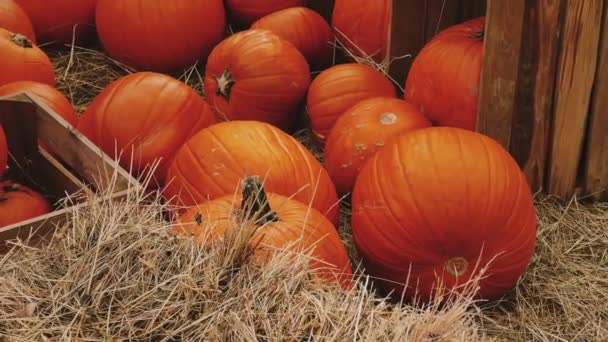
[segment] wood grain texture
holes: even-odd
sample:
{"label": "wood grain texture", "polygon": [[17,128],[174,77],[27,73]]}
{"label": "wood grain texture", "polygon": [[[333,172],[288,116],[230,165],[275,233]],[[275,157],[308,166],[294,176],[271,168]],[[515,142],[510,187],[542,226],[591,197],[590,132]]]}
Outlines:
{"label": "wood grain texture", "polygon": [[481,76],[477,122],[477,130],[493,138],[505,148],[509,150],[514,111],[516,107],[516,90],[519,74],[519,66],[521,51],[522,33],[525,5],[525,0],[489,0],[486,21],[486,29],[484,43],[484,57]]}
{"label": "wood grain texture", "polygon": [[556,85],[552,144],[549,161],[548,185],[547,189],[550,194],[563,199],[571,198],[575,193],[577,182],[577,178],[585,132],[597,62],[603,0],[569,0],[566,5],[564,25]]}
{"label": "wood grain texture", "polygon": [[[487,3],[493,0],[460,0],[460,21],[464,21],[485,15],[487,10]],[[503,2],[509,2],[512,0],[497,0]]]}
{"label": "wood grain texture", "polygon": [[[28,177],[41,185],[45,190],[58,196],[80,190],[90,194],[84,183],[96,185],[106,191],[109,196],[105,198],[97,197],[94,201],[117,200],[141,189],[141,184],[81,134],[72,127],[60,116],[24,93],[2,98],[0,98],[0,122],[5,129],[9,146],[9,150],[14,159],[12,167],[19,162],[21,172],[29,173]],[[74,210],[90,205],[90,202],[83,202],[76,205],[6,227],[0,227],[0,254],[7,251],[10,247],[6,241],[18,238],[25,240],[32,236],[32,243],[42,242],[44,238],[53,232],[57,226],[64,222]],[[44,151],[39,151],[37,141],[38,137],[47,146],[51,148],[65,164],[61,163]]]}
{"label": "wood grain texture", "polygon": [[516,94],[510,145],[510,151],[514,157],[523,168],[531,188],[535,192],[541,190],[543,186],[551,127],[551,114],[558,52],[559,48],[559,36],[565,0],[538,0],[536,1],[527,1],[524,13],[524,23],[522,34],[522,46],[519,65],[519,75],[516,87]]}
{"label": "wood grain texture", "polygon": [[425,42],[427,42],[435,36],[439,32],[451,26],[460,23],[461,0],[426,0],[426,12],[425,35]]}
{"label": "wood grain texture", "polygon": [[332,0],[309,0],[308,7],[316,11],[322,15],[330,24],[331,22],[331,18],[333,10],[334,1]]}
{"label": "wood grain texture", "polygon": [[598,65],[596,75],[590,115],[589,120],[589,126],[587,138],[587,147],[585,165],[585,191],[597,200],[608,201],[608,6],[604,3],[604,17],[602,25],[602,35],[600,44]]}
{"label": "wood grain texture", "polygon": [[[388,48],[389,54],[393,59],[390,65],[389,74],[393,80],[402,88],[414,58],[424,45],[425,41],[425,15],[426,5],[425,1],[414,1],[392,0],[391,30],[389,30]],[[412,57],[404,57],[409,54]]]}

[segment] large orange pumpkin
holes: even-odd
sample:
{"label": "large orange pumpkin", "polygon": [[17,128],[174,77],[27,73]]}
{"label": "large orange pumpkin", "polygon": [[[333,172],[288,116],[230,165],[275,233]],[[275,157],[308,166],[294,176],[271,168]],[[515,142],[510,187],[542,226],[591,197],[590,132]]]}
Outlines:
{"label": "large orange pumpkin", "polygon": [[54,0],[50,1],[32,0],[14,0],[21,5],[28,15],[34,26],[39,42],[44,43],[53,41],[71,44],[75,36],[75,44],[80,44],[84,42],[92,36],[94,32],[94,16],[96,0]]}
{"label": "large orange pumpkin", "polygon": [[36,81],[50,85],[55,87],[55,80],[54,69],[50,60],[46,54],[22,34],[13,33],[0,27],[0,86],[17,81],[24,80]]}
{"label": "large orange pumpkin", "polygon": [[296,121],[298,108],[305,96],[311,79],[308,63],[302,54],[290,43],[268,30],[255,29],[243,31],[230,36],[215,47],[209,57],[206,68],[204,86],[206,98],[221,118],[232,120],[255,120],[269,123],[285,130],[290,129]]}
{"label": "large orange pumpkin", "polygon": [[290,7],[303,6],[307,3],[307,0],[257,0],[253,1],[249,0],[226,0],[226,4],[230,13],[231,18],[237,23],[243,26],[249,25],[260,18],[271,13]]}
{"label": "large orange pumpkin", "polygon": [[49,213],[51,209],[50,205],[46,199],[40,194],[33,190],[23,185],[9,181],[0,181],[0,227],[4,227]]}
{"label": "large orange pumpkin", "polygon": [[[36,100],[47,106],[51,110],[58,114],[70,124],[70,125],[75,127],[77,124],[77,116],[69,100],[59,91],[55,88],[43,83],[28,81],[19,81],[0,86],[0,97],[18,93],[27,92]],[[47,150],[46,146],[39,141],[41,148]]]}
{"label": "large orange pumpkin", "polygon": [[121,165],[127,169],[131,168],[131,157],[133,157],[133,166],[135,173],[140,174],[154,162],[160,160],[155,175],[158,182],[163,183],[168,166],[175,153],[186,140],[199,130],[214,123],[213,113],[205,102],[194,90],[184,83],[164,74],[148,72],[140,72],[123,77],[113,82],[96,97],[80,118],[77,126],[79,130],[111,156],[115,157],[115,150],[122,151]]}
{"label": "large orange pumpkin", "polygon": [[483,37],[485,18],[481,17],[451,27],[441,32],[430,41],[420,52],[414,60],[405,83],[405,98],[415,105],[437,125],[456,127],[472,130],[476,129],[477,107],[483,49]]}
{"label": "large orange pumpkin", "polygon": [[[432,127],[401,135],[375,154],[361,171],[355,185],[352,201],[352,229],[356,246],[365,260],[367,271],[375,277],[386,279],[376,281],[381,288],[412,298],[416,290],[421,299],[430,299],[441,280],[444,288],[460,291],[457,287],[478,276],[481,269],[487,266],[477,296],[486,299],[496,299],[512,289],[528,265],[535,247],[536,217],[532,196],[524,175],[515,161],[497,142],[481,134],[463,129],[446,127]],[[407,289],[403,286],[409,278]]]}
{"label": "large orange pumpkin", "polygon": [[211,49],[224,38],[226,26],[225,10],[222,0],[172,0],[98,0],[96,12],[97,31],[104,49],[113,58],[141,71],[170,72],[190,66],[199,60],[203,65]]}
{"label": "large orange pumpkin", "polygon": [[173,232],[179,235],[192,236],[198,243],[209,244],[224,239],[231,234],[238,234],[235,230],[251,229],[249,240],[258,263],[267,263],[275,252],[286,249],[295,254],[303,253],[311,256],[309,267],[322,279],[339,282],[345,289],[352,285],[352,271],[347,252],[334,225],[317,210],[306,205],[299,201],[273,193],[267,195],[261,184],[260,177],[246,177],[243,181],[241,196],[229,195],[213,200],[204,202],[187,210],[173,226]]}
{"label": "large orange pumpkin", "polygon": [[387,56],[386,52],[387,48],[388,34],[390,20],[391,0],[335,0],[332,18],[332,26],[339,41],[349,52],[358,57],[369,58],[379,63],[384,61]]}
{"label": "large orange pumpkin", "polygon": [[12,32],[19,33],[25,36],[35,44],[36,42],[36,37],[33,26],[30,19],[22,7],[13,0],[0,0],[0,27]]}
{"label": "large orange pumpkin", "polygon": [[167,178],[168,185],[164,194],[166,199],[177,198],[177,204],[189,206],[209,199],[213,199],[229,194],[233,194],[241,178],[251,174],[262,175],[267,191],[290,197],[312,206],[328,217],[334,224],[338,223],[338,201],[335,187],[326,171],[312,154],[302,144],[286,133],[271,125],[255,121],[232,121],[219,123],[202,130],[183,145],[177,154],[169,170]]}
{"label": "large orange pumpkin", "polygon": [[355,183],[356,178],[366,161],[380,149],[384,147],[390,139],[400,134],[417,129],[431,127],[431,122],[413,106],[405,101],[396,98],[376,97],[359,102],[348,110],[338,119],[327,140],[324,152],[324,159],[325,165],[339,193],[343,194],[351,191]]}
{"label": "large orange pumpkin", "polygon": [[307,97],[307,107],[313,132],[318,142],[324,144],[326,139],[338,118],[347,110],[360,101],[373,97],[396,97],[397,95],[395,87],[390,80],[381,73],[368,65],[355,63],[347,63],[333,66],[320,73],[313,81],[310,86]]}
{"label": "large orange pumpkin", "polygon": [[0,177],[1,179],[7,167],[8,155],[8,150],[6,138],[4,131],[1,125],[0,126]]}
{"label": "large orange pumpkin", "polygon": [[323,68],[331,63],[333,51],[333,33],[327,21],[319,14],[313,10],[305,7],[292,7],[275,12],[261,18],[252,24],[251,28],[256,29],[267,29],[294,44],[307,60],[312,68]]}

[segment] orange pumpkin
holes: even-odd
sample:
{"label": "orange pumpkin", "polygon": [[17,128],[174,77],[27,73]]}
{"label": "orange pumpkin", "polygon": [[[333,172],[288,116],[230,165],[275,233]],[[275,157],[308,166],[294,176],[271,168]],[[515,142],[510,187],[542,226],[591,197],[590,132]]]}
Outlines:
{"label": "orange pumpkin", "polygon": [[320,14],[306,7],[293,7],[275,12],[261,18],[252,24],[251,29],[267,29],[294,44],[307,60],[312,68],[323,68],[331,63],[333,55],[333,33],[328,23]]}
{"label": "orange pumpkin", "polygon": [[25,36],[35,44],[36,42],[36,38],[33,26],[28,16],[21,6],[17,4],[14,0],[0,0],[0,27],[12,32],[19,33]]}
{"label": "orange pumpkin", "polygon": [[[43,83],[28,81],[19,81],[0,86],[0,97],[18,93],[27,92],[36,100],[47,106],[51,110],[58,114],[72,126],[77,126],[77,116],[69,100],[59,91],[55,88]],[[45,150],[48,150],[46,146],[39,141],[41,148]]]}
{"label": "orange pumpkin", "polygon": [[339,193],[343,194],[351,191],[355,183],[356,178],[366,161],[380,149],[384,147],[390,139],[400,134],[414,130],[430,127],[432,123],[412,105],[402,100],[394,98],[376,97],[359,102],[348,110],[338,119],[327,140],[324,152],[325,165]]}
{"label": "orange pumpkin", "polygon": [[338,224],[338,201],[335,187],[326,171],[312,154],[302,144],[286,133],[271,125],[255,121],[230,121],[216,124],[200,131],[183,145],[177,154],[169,170],[167,178],[168,185],[164,193],[166,199],[176,198],[178,204],[189,206],[229,194],[233,194],[241,178],[251,174],[262,175],[267,191],[285,196],[291,196],[295,199],[312,206],[328,217],[332,223]]}
{"label": "orange pumpkin", "polygon": [[391,0],[335,0],[332,18],[332,26],[339,41],[346,49],[356,57],[369,58],[379,63],[384,61],[386,57],[391,8]]}
{"label": "orange pumpkin", "polygon": [[141,71],[171,72],[191,66],[199,60],[203,65],[213,47],[222,40],[225,34],[226,22],[223,0],[201,0],[179,1],[155,0],[99,0],[96,9],[96,22],[99,38],[107,54],[115,59]]}
{"label": "orange pumpkin", "polygon": [[247,26],[262,17],[269,14],[286,8],[306,5],[307,0],[257,0],[253,1],[249,0],[226,0],[227,7],[230,13],[231,19],[242,26]]}
{"label": "orange pumpkin", "polygon": [[39,42],[44,43],[52,41],[71,44],[75,36],[75,44],[82,44],[93,35],[95,5],[98,0],[54,0],[50,1],[30,0],[15,0],[25,11],[33,23]]}
{"label": "orange pumpkin", "polygon": [[186,211],[173,226],[173,233],[192,237],[199,243],[210,244],[224,239],[231,234],[235,234],[235,230],[251,229],[249,239],[256,261],[261,264],[268,262],[274,252],[285,249],[296,254],[303,253],[310,256],[309,265],[312,271],[322,279],[337,282],[347,289],[352,285],[352,268],[345,247],[333,224],[317,210],[306,205],[299,201],[273,193],[266,194],[259,177],[248,177],[243,180],[242,196],[229,195],[213,200],[204,202]]}
{"label": "orange pumpkin", "polygon": [[51,209],[50,205],[46,199],[40,194],[33,190],[23,185],[9,181],[0,181],[0,227],[4,227],[37,217],[49,213]]}
{"label": "orange pumpkin", "polygon": [[1,125],[0,126],[0,178],[2,177],[7,167],[8,157],[8,148],[5,134],[3,129]]}
{"label": "orange pumpkin", "polygon": [[[498,298],[514,287],[526,268],[533,254],[536,236],[536,216],[531,193],[525,177],[515,160],[494,140],[481,134],[463,129],[446,127],[432,127],[401,135],[375,154],[363,168],[357,179],[352,198],[352,228],[355,244],[363,257],[369,273],[384,280],[376,281],[382,290],[394,290],[397,295],[404,293],[407,298],[412,298],[417,290],[421,300],[430,299],[441,281],[444,289],[462,291],[461,285],[478,276],[481,269],[487,267],[476,297],[492,300]],[[407,287],[403,286],[409,278]]]}
{"label": "orange pumpkin", "polygon": [[324,144],[327,137],[335,123],[342,114],[351,107],[362,100],[374,97],[397,97],[396,90],[392,82],[381,73],[368,65],[353,63],[334,65],[320,73],[313,81],[310,86],[307,97],[307,107],[313,132],[318,142]]}
{"label": "orange pumpkin", "polygon": [[47,55],[22,34],[13,33],[0,27],[0,86],[17,81],[24,80],[36,81],[50,85],[55,87],[55,80],[54,69],[50,60]]}
{"label": "orange pumpkin", "polygon": [[[122,166],[127,169],[133,168],[136,174],[142,174],[155,160],[160,160],[155,175],[158,182],[163,183],[169,165],[175,153],[186,140],[199,130],[214,123],[213,113],[200,96],[186,84],[167,75],[149,72],[140,72],[123,77],[113,82],[98,95],[79,119],[77,128],[93,142],[99,146],[110,156],[114,158],[116,149],[123,152],[120,160]],[[133,156],[133,165],[130,164]]]}
{"label": "orange pumpkin", "polygon": [[472,130],[476,128],[478,94],[480,81],[483,49],[483,37],[485,18],[481,17],[451,27],[439,33],[421,50],[414,60],[405,83],[405,98],[415,105],[437,125],[456,127]]}
{"label": "orange pumpkin", "polygon": [[216,111],[220,117],[231,120],[253,120],[266,122],[285,130],[291,128],[296,121],[298,108],[305,96],[311,79],[309,67],[305,58],[293,45],[267,30],[256,29],[239,32],[224,40],[214,48],[209,57],[206,68],[204,86],[206,97],[210,104]]}

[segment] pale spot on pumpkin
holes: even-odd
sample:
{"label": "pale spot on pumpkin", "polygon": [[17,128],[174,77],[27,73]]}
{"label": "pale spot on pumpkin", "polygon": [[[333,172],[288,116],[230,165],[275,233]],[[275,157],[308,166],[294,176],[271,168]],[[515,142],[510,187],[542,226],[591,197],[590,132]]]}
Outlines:
{"label": "pale spot on pumpkin", "polygon": [[216,169],[225,169],[226,167],[227,166],[223,163],[216,163],[212,166]]}
{"label": "pale spot on pumpkin", "polygon": [[448,260],[445,265],[445,270],[451,275],[455,277],[459,277],[463,275],[467,272],[469,265],[468,261],[465,258],[461,257],[455,257]]}
{"label": "pale spot on pumpkin", "polygon": [[364,124],[360,123],[358,125],[357,123],[354,127],[358,129],[359,128],[365,127],[364,126]]}
{"label": "pale spot on pumpkin", "polygon": [[388,112],[381,114],[379,122],[384,125],[392,125],[396,123],[398,118],[396,114],[391,112]]}
{"label": "pale spot on pumpkin", "polygon": [[360,143],[356,143],[355,142],[354,147],[357,152],[362,152],[366,150],[367,150],[367,145]]}
{"label": "pale spot on pumpkin", "polygon": [[339,166],[342,168],[347,168],[351,166],[352,166],[352,162],[347,162],[349,163],[344,163]]}
{"label": "pale spot on pumpkin", "polygon": [[383,140],[379,140],[375,142],[375,145],[379,147],[381,147],[385,145],[385,142]]}

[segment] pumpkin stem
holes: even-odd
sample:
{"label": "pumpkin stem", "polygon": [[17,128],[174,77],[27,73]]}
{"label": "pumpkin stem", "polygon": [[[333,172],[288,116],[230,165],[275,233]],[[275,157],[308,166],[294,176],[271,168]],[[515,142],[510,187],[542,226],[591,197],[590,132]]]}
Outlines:
{"label": "pumpkin stem", "polygon": [[31,48],[33,47],[33,43],[25,36],[21,34],[17,33],[13,34],[12,33],[10,40],[14,43],[23,48]]}
{"label": "pumpkin stem", "polygon": [[484,39],[484,30],[477,32],[469,35],[469,38],[476,39],[483,41]]}
{"label": "pumpkin stem", "polygon": [[242,196],[241,211],[243,218],[254,221],[255,224],[262,225],[272,222],[277,222],[279,219],[275,212],[271,208],[265,191],[259,176],[248,176],[243,179],[241,183],[242,191]]}
{"label": "pumpkin stem", "polygon": [[217,83],[217,89],[216,94],[224,97],[228,102],[230,97],[231,89],[235,82],[232,78],[231,72],[227,69],[224,69],[223,73],[219,76],[214,76]]}

